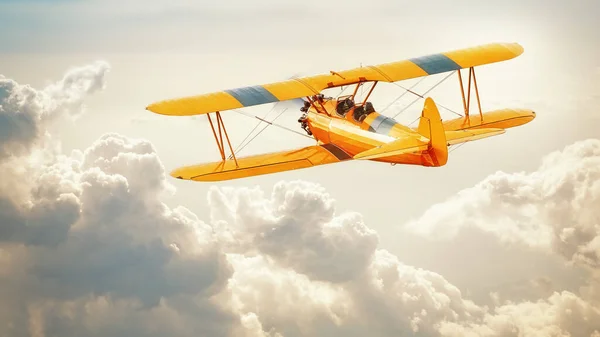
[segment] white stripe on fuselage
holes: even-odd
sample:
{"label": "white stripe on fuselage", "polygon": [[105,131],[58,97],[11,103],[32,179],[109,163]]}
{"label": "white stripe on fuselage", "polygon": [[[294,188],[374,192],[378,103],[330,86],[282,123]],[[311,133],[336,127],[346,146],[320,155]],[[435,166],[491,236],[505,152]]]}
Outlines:
{"label": "white stripe on fuselage", "polygon": [[346,121],[341,120],[337,119],[332,119],[330,126],[330,131],[335,128],[342,130],[349,133],[355,134],[358,136],[370,139],[375,140],[382,143],[388,143],[395,140],[396,138],[386,135],[373,132],[366,130],[364,130],[357,126]]}

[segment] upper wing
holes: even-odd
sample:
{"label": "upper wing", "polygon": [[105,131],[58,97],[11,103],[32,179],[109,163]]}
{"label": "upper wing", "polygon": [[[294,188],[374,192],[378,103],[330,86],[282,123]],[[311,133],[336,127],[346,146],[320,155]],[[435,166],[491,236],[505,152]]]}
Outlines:
{"label": "upper wing", "polygon": [[339,162],[352,159],[352,157],[338,147],[332,144],[324,144],[298,149],[250,156],[237,159],[238,167],[233,160],[217,162],[184,167],[174,170],[171,174],[174,178],[198,181],[220,181],[267,174]]}
{"label": "upper wing", "polygon": [[338,72],[334,74],[323,74],[293,79],[262,85],[250,86],[193,96],[160,101],[149,105],[146,109],[159,114],[183,116],[202,114],[282,101],[319,94],[323,89],[367,81],[394,82],[414,78],[508,60],[518,56],[523,53],[523,49],[518,43],[494,43],[414,58],[406,60],[352,69]]}

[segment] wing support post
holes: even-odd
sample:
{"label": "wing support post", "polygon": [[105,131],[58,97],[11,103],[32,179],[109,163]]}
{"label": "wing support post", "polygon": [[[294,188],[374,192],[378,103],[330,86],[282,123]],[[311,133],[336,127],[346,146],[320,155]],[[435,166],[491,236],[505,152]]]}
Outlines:
{"label": "wing support post", "polygon": [[374,81],[373,85],[372,86],[366,96],[365,96],[363,101],[362,104],[364,106],[375,88],[376,84],[377,86],[378,81]]}
{"label": "wing support post", "polygon": [[218,137],[211,117],[209,113],[206,114],[208,119],[214,136],[223,162],[227,161],[226,160],[225,153],[225,146],[223,136],[224,135],[231,153],[231,156],[235,162],[236,168],[239,167],[238,163],[229,138],[223,121],[220,112],[216,110],[215,114],[217,123]]}
{"label": "wing support post", "polygon": [[[308,96],[306,97],[308,101],[317,112],[320,112],[325,114],[331,117],[331,115],[323,105],[321,101],[317,99],[317,100],[313,100]],[[321,109],[318,108],[315,102],[316,101],[319,103]]]}
{"label": "wing support post", "polygon": [[[355,100],[357,95],[357,93],[360,87],[364,85],[367,81],[360,80],[357,84],[352,95],[350,96],[352,100]],[[375,87],[379,81],[375,80],[374,82],[373,80],[373,84],[367,94],[364,98],[362,105],[366,104],[367,101],[373,91]]]}
{"label": "wing support post", "polygon": [[467,96],[465,96],[463,81],[460,68],[458,71],[457,70],[459,79],[464,111],[466,116],[466,119],[469,120],[470,105],[471,95],[471,81],[473,84],[475,91],[478,107],[481,122],[483,122],[483,116],[480,102],[480,98],[478,89],[474,67],[470,67],[469,70],[468,85]]}

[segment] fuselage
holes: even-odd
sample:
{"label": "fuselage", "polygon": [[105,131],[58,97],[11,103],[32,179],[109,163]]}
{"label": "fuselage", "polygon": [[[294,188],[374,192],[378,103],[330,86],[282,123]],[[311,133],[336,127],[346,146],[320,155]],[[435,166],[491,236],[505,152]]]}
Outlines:
{"label": "fuselage", "polygon": [[[317,108],[311,107],[307,114],[306,119],[310,132],[317,141],[325,144],[330,143],[336,145],[351,156],[403,137],[421,137],[415,130],[399,123],[392,118],[380,114],[373,110],[365,111],[365,107],[371,104],[353,106],[346,111],[340,111],[337,107],[340,101],[333,99],[326,99],[320,104],[316,104]],[[377,161],[394,163],[413,164],[428,166],[433,166],[433,161],[426,152],[413,154],[408,154],[375,159]]]}
{"label": "fuselage", "polygon": [[[307,112],[304,119],[313,137],[318,141],[325,144],[331,143],[342,149],[351,156],[403,137],[421,137],[417,130],[401,124],[392,118],[383,115],[376,112],[368,102],[365,106],[361,104],[345,109],[339,109],[340,99],[325,99],[320,103],[316,102]],[[477,114],[450,120],[444,122],[444,130],[451,131],[484,128],[510,128],[524,124],[534,119],[535,113],[530,110],[503,109],[485,113],[482,118]],[[429,155],[427,151],[417,153],[400,155],[374,159],[376,161],[403,164],[411,164],[427,166],[435,166],[434,160]],[[367,105],[372,109],[364,109]]]}

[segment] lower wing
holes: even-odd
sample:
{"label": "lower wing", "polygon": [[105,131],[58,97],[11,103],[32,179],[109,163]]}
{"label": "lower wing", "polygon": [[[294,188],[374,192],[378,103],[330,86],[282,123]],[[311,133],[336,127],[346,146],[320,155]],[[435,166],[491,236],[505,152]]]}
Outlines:
{"label": "lower wing", "polygon": [[[395,155],[420,152],[429,149],[429,139],[421,139],[414,136],[409,136],[360,153],[353,157],[334,144],[325,144],[285,151],[262,154],[240,158],[237,158],[237,163],[233,160],[222,161],[183,167],[177,169],[171,172],[171,176],[180,179],[198,181],[221,181],[268,174],[334,163],[356,159],[366,160]],[[504,133],[504,129],[479,129],[475,130],[451,131],[445,131],[447,143],[451,145],[488,137]]]}
{"label": "lower wing", "polygon": [[237,158],[237,166],[234,160],[230,160],[183,167],[174,170],[170,175],[179,179],[198,181],[221,181],[274,173],[345,161],[353,158],[334,144],[322,144],[298,149],[257,155],[240,158]]}

